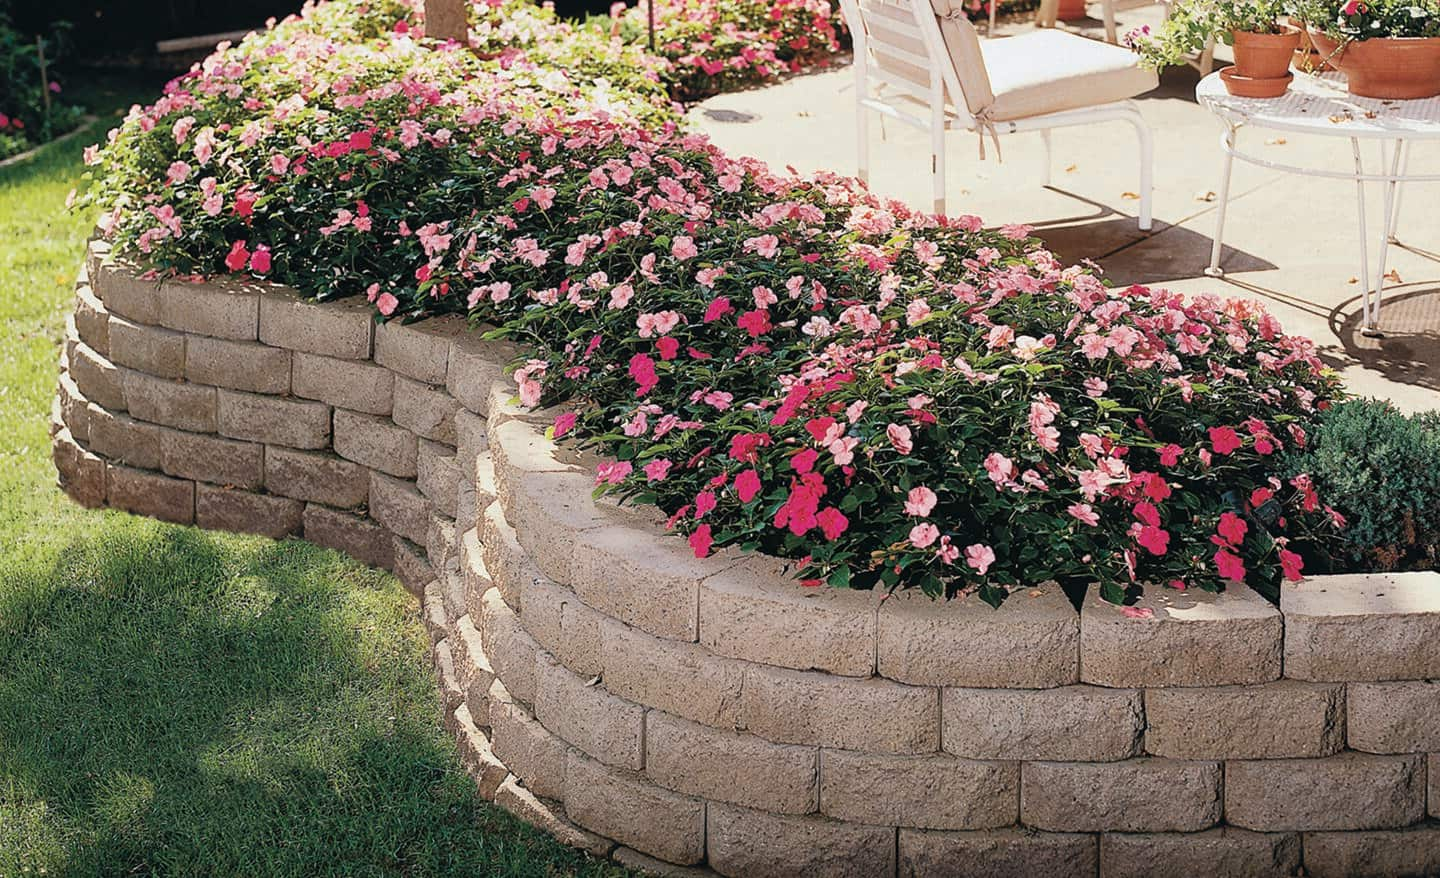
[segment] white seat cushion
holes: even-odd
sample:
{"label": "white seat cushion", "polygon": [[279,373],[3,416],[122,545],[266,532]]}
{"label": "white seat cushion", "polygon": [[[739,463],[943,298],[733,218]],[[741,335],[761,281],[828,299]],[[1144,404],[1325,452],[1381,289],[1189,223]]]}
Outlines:
{"label": "white seat cushion", "polygon": [[1044,30],[1013,37],[982,41],[980,45],[994,101],[988,115],[992,121],[1006,121],[1109,103],[1133,97],[1158,87],[1158,77],[1155,72],[1139,67],[1137,55],[1127,49],[1057,30]]}

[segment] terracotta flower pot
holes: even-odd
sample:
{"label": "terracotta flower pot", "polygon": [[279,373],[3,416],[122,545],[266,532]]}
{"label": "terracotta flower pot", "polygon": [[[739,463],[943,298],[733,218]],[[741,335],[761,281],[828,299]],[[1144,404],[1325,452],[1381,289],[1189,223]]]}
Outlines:
{"label": "terracotta flower pot", "polygon": [[1312,29],[1309,36],[1321,54],[1346,75],[1348,89],[1351,94],[1362,97],[1397,100],[1429,98],[1440,95],[1440,37],[1424,38],[1391,37],[1349,42],[1341,46],[1323,33]]}
{"label": "terracotta flower pot", "polygon": [[1292,61],[1292,66],[1297,70],[1312,73],[1323,73],[1335,69],[1325,60],[1325,56],[1318,50],[1312,40],[1304,22],[1291,16],[1288,23],[1300,29],[1300,42]]}
{"label": "terracotta flower pot", "polygon": [[1226,66],[1219,71],[1221,79],[1228,92],[1236,97],[1261,98],[1273,98],[1284,94],[1293,79],[1293,74],[1287,71],[1282,76],[1261,78],[1247,76],[1239,72],[1237,66]]}
{"label": "terracotta flower pot", "polygon": [[1071,21],[1087,18],[1086,0],[1059,0],[1057,15],[1058,20]]}
{"label": "terracotta flower pot", "polygon": [[1300,30],[1293,25],[1281,25],[1282,32],[1278,34],[1267,34],[1238,31],[1233,31],[1233,42],[1237,72],[1242,76],[1255,79],[1282,79],[1288,72],[1294,53],[1300,42]]}

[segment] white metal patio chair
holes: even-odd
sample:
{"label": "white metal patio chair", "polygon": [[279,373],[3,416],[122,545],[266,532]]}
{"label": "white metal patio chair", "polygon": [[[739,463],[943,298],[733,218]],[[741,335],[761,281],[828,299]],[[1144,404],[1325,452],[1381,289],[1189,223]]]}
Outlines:
{"label": "white metal patio chair", "polygon": [[869,180],[869,112],[875,112],[930,132],[934,205],[937,214],[945,211],[944,133],[949,128],[979,133],[983,159],[985,137],[998,144],[998,134],[1040,131],[1046,148],[1045,186],[1050,182],[1050,129],[1108,121],[1124,121],[1135,127],[1140,145],[1139,229],[1148,231],[1152,226],[1153,143],[1150,129],[1130,98],[1157,87],[1157,75],[1138,66],[1134,55],[1127,50],[1060,31],[1047,30],[981,43],[959,0],[841,0],[855,40],[855,59],[859,177]]}

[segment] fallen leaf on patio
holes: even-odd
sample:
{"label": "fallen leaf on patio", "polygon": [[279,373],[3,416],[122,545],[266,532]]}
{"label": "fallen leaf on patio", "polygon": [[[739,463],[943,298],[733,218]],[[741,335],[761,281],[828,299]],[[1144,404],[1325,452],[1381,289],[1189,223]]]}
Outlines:
{"label": "fallen leaf on patio", "polygon": [[1133,619],[1148,619],[1154,617],[1154,611],[1150,608],[1146,608],[1129,606],[1121,607],[1122,614]]}
{"label": "fallen leaf on patio", "polygon": [[1127,191],[1122,193],[1121,198],[1127,200],[1136,200],[1140,198],[1140,194],[1133,192]]}
{"label": "fallen leaf on patio", "polygon": [[1209,190],[1195,192],[1194,200],[1204,202],[1212,202],[1216,200],[1217,197],[1216,192]]}
{"label": "fallen leaf on patio", "polygon": [[1358,283],[1358,278],[1354,277],[1348,278],[1347,284],[1353,285]]}
{"label": "fallen leaf on patio", "polygon": [[1286,138],[1282,137],[1277,137],[1265,141],[1265,145],[1285,145],[1287,142]]}
{"label": "fallen leaf on patio", "polygon": [[1079,166],[1075,164],[1071,164],[1064,168],[1064,172],[1068,173],[1072,173],[1076,171]]}
{"label": "fallen leaf on patio", "polygon": [[1392,269],[1384,275],[1384,279],[1388,280],[1394,283],[1403,283],[1402,279],[1397,270],[1396,269]]}
{"label": "fallen leaf on patio", "polygon": [[1353,121],[1353,116],[1348,110],[1342,113],[1329,116],[1330,121],[1337,124],[1349,121]]}

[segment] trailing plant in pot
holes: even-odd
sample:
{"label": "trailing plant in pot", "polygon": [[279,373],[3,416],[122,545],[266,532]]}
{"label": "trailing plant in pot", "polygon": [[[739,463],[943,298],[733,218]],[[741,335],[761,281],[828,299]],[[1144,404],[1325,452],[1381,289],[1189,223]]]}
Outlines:
{"label": "trailing plant in pot", "polygon": [[1297,11],[1308,24],[1310,37],[1323,58],[1346,74],[1349,92],[1360,97],[1387,99],[1416,99],[1440,96],[1440,0],[1305,0]]}
{"label": "trailing plant in pot", "polygon": [[1189,54],[1200,51],[1211,41],[1219,41],[1234,47],[1236,64],[1220,71],[1227,88],[1232,94],[1256,97],[1277,96],[1285,91],[1293,77],[1289,70],[1291,59],[1300,42],[1300,28],[1280,21],[1283,5],[1277,0],[1183,0],[1174,6],[1169,17],[1157,32],[1147,26],[1127,34],[1127,43],[1140,56],[1144,64],[1158,70],[1170,65],[1182,63]]}

